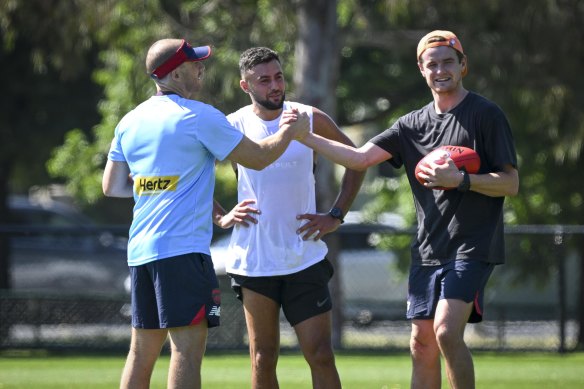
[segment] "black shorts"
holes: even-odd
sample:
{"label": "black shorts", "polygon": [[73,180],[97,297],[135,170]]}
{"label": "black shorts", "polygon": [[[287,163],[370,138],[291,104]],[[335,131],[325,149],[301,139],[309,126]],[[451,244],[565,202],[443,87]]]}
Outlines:
{"label": "black shorts", "polygon": [[282,309],[287,321],[293,326],[307,319],[331,310],[332,304],[328,283],[333,275],[334,271],[332,264],[325,257],[325,259],[299,272],[287,275],[259,277],[249,277],[230,273],[232,289],[236,292],[237,298],[243,301],[241,289],[246,288],[274,300]]}
{"label": "black shorts", "polygon": [[457,299],[468,303],[473,301],[473,309],[468,320],[469,323],[477,323],[482,321],[484,290],[488,280],[494,268],[494,264],[480,261],[471,261],[457,260],[436,266],[430,266],[412,265],[410,270],[408,290],[407,313],[407,319],[430,319],[434,318],[438,301],[442,299]]}
{"label": "black shorts", "polygon": [[155,261],[139,266],[130,266],[131,277],[132,327],[146,329],[153,329],[179,327],[199,324],[206,319],[208,327],[219,326],[221,297],[218,282],[210,255],[198,253],[192,253]]}

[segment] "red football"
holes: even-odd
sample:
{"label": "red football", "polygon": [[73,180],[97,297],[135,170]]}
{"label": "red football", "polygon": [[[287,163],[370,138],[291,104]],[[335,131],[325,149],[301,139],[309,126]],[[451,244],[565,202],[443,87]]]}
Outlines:
{"label": "red football", "polygon": [[[420,165],[428,166],[429,162],[441,164],[446,158],[450,157],[458,168],[460,169],[464,168],[467,172],[472,174],[477,173],[480,167],[480,158],[474,149],[461,146],[441,146],[428,154],[419,161],[415,169],[415,177],[422,185],[426,182],[417,175],[420,171]],[[453,188],[449,188],[435,187],[434,189],[455,189]]]}

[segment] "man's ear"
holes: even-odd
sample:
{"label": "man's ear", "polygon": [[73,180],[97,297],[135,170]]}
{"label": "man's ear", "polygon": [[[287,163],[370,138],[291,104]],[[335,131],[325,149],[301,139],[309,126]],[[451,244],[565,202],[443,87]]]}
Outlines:
{"label": "man's ear", "polygon": [[241,79],[240,82],[240,86],[242,90],[246,93],[249,93],[249,86],[247,82],[243,79]]}
{"label": "man's ear", "polygon": [[423,63],[420,61],[417,62],[419,70],[422,76],[423,77],[425,78],[424,68],[423,67]]}

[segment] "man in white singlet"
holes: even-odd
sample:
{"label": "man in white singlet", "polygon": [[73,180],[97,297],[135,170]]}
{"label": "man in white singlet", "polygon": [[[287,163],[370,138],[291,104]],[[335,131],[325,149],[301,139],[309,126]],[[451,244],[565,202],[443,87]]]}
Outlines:
{"label": "man in white singlet", "polygon": [[[252,388],[278,387],[276,368],[279,351],[279,320],[280,308],[295,331],[302,351],[310,367],[314,387],[341,388],[331,343],[331,298],[328,288],[328,283],[333,274],[333,267],[326,258],[327,246],[320,238],[338,228],[360,188],[365,172],[345,171],[340,192],[329,213],[316,214],[314,166],[314,151],[298,142],[291,142],[284,154],[262,171],[251,170],[239,164],[234,166],[238,179],[238,204],[228,214],[216,203],[215,216],[218,225],[227,227],[234,225],[226,269],[232,280],[233,288],[243,303],[249,337],[252,368]],[[258,141],[276,132],[281,117],[286,117],[288,110],[295,109],[310,116],[311,130],[322,136],[349,145],[354,145],[328,115],[316,108],[285,100],[285,81],[278,55],[271,49],[259,47],[246,50],[240,57],[241,89],[251,97],[251,104],[227,116],[230,123],[251,139]]]}

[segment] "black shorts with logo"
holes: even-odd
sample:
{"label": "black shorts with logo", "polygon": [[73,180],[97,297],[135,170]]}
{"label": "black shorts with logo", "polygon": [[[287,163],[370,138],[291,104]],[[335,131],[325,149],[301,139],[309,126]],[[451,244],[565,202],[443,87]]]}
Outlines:
{"label": "black shorts with logo", "polygon": [[327,258],[299,272],[286,275],[258,277],[249,277],[230,273],[232,289],[236,292],[237,298],[243,301],[241,289],[245,288],[265,296],[273,300],[282,307],[283,312],[291,327],[307,319],[328,311],[332,310],[332,303],[328,283],[335,272],[332,265]]}

